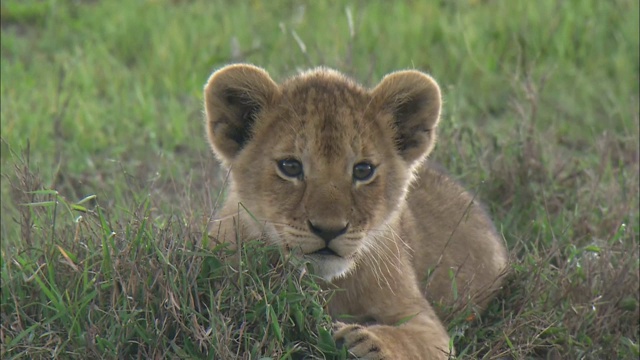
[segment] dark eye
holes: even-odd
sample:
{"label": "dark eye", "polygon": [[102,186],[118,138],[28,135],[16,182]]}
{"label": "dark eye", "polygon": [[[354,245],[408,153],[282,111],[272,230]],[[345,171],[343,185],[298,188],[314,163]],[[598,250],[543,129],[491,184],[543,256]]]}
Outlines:
{"label": "dark eye", "polygon": [[296,178],[302,176],[303,172],[303,168],[302,164],[298,161],[293,159],[286,159],[278,161],[278,167],[281,172],[287,177]]}
{"label": "dark eye", "polygon": [[356,180],[361,181],[365,181],[371,178],[375,171],[375,168],[373,164],[362,162],[364,163],[359,163],[353,166],[353,178]]}

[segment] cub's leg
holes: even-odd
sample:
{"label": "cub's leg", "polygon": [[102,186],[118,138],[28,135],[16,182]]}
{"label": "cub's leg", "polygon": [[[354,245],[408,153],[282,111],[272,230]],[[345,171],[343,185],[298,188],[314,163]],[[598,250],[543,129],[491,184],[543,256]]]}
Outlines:
{"label": "cub's leg", "polygon": [[344,344],[349,351],[350,355],[360,359],[390,360],[395,359],[448,359],[452,352],[449,347],[449,337],[435,318],[422,314],[417,314],[414,318],[399,326],[383,325],[366,326],[355,324],[336,323],[334,337],[338,343]]}
{"label": "cub's leg", "polygon": [[[329,309],[334,319],[340,319],[341,314],[350,314],[349,318],[362,322],[358,324],[336,323],[334,338],[345,346],[354,357],[368,359],[448,359],[453,352],[448,334],[429,303],[421,293],[407,253],[400,244],[388,243],[376,248],[380,251],[366,254],[353,272],[334,282],[341,289],[336,292],[329,305]],[[363,325],[365,319],[374,319],[375,325]]]}

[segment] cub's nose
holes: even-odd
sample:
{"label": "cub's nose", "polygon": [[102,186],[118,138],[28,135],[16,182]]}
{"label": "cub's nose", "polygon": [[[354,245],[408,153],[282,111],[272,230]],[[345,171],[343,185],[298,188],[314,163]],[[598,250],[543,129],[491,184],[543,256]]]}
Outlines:
{"label": "cub's nose", "polygon": [[308,226],[312,233],[316,235],[324,240],[327,247],[331,241],[337,237],[346,233],[349,225],[347,222],[345,226],[329,226],[316,223],[315,224],[308,220]]}

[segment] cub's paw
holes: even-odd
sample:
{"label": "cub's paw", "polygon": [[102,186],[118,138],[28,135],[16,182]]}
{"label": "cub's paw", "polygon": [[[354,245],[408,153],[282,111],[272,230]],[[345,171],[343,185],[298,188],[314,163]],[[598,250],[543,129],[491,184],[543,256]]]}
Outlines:
{"label": "cub's paw", "polygon": [[348,324],[337,322],[333,324],[334,332],[334,339],[337,345],[346,347],[350,355],[358,359],[379,360],[385,359],[388,360],[393,359],[385,349],[385,345],[380,337],[366,327],[358,324]]}

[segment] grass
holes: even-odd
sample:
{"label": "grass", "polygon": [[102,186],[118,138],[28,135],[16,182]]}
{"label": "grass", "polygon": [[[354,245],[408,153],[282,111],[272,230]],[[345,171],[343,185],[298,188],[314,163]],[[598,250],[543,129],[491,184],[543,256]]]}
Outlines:
{"label": "grass", "polygon": [[[267,68],[277,80],[311,66],[328,65],[373,86],[386,72],[413,67],[430,72],[441,84],[445,98],[441,137],[433,156],[487,203],[511,251],[511,277],[496,301],[480,319],[446,318],[460,358],[636,359],[640,354],[639,345],[639,130],[639,6],[637,1],[466,1],[430,2],[168,1],[1,1],[2,64],[0,74],[2,196],[0,234],[2,242],[0,354],[4,359],[37,358],[344,358],[332,342],[323,305],[332,294],[321,291],[309,275],[300,276],[277,251],[250,244],[235,256],[225,249],[203,250],[205,222],[217,205],[224,178],[206,144],[202,130],[202,85],[211,71],[229,62],[248,61]],[[235,259],[235,266],[221,265],[228,255]]]}

